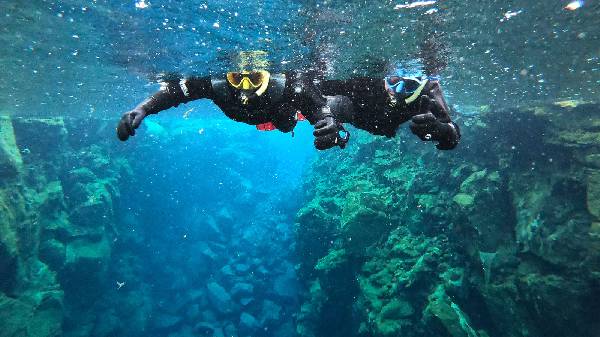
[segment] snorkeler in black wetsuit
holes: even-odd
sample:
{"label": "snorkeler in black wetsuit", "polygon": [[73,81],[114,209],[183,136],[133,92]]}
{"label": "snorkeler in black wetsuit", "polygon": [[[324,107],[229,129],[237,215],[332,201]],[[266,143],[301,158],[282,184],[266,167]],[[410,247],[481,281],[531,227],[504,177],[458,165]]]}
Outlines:
{"label": "snorkeler in black wetsuit", "polygon": [[460,131],[458,126],[451,120],[448,107],[445,101],[438,79],[434,77],[418,76],[403,76],[401,72],[397,75],[382,78],[354,78],[347,80],[328,80],[321,83],[320,89],[327,99],[327,104],[335,114],[336,121],[340,123],[349,123],[358,128],[363,129],[373,134],[394,137],[400,124],[411,121],[410,128],[413,134],[417,135],[422,141],[437,141],[437,149],[448,150],[456,147],[460,139]]}
{"label": "snorkeler in black wetsuit", "polygon": [[437,80],[427,78],[390,76],[383,79],[359,78],[342,81],[337,80],[316,82],[310,76],[297,72],[282,74],[271,74],[265,71],[228,72],[223,78],[206,77],[164,82],[161,90],[122,116],[117,129],[118,138],[124,141],[133,135],[145,117],[190,101],[203,98],[211,99],[231,119],[253,125],[262,130],[278,129],[283,132],[292,132],[298,120],[306,118],[314,126],[315,146],[319,151],[337,146],[344,148],[350,135],[343,127],[343,123],[348,123],[377,135],[394,136],[400,124],[411,120],[411,131],[425,141],[437,141],[439,149],[446,150],[454,148],[460,139],[459,129],[450,119],[447,106]]}
{"label": "snorkeler in black wetsuit", "polygon": [[[299,72],[290,72],[283,74],[271,74],[266,71],[244,71],[242,72],[230,72],[221,78],[210,77],[190,78],[174,81],[162,82],[162,89],[141,103],[137,107],[123,115],[117,129],[117,133],[120,140],[125,141],[131,136],[135,135],[135,131],[145,117],[189,101],[205,98],[210,99],[231,119],[256,126],[260,130],[268,131],[277,129],[283,132],[289,132],[293,130],[298,120],[306,119],[315,126],[322,125],[329,113],[326,105],[327,101],[321,94],[313,82],[312,78]],[[334,141],[335,145],[323,144],[324,137],[316,137],[314,145],[318,148],[328,148],[337,145],[343,148],[347,141],[347,137],[342,137],[339,132],[344,130],[340,123],[333,138],[329,137],[325,141]]]}

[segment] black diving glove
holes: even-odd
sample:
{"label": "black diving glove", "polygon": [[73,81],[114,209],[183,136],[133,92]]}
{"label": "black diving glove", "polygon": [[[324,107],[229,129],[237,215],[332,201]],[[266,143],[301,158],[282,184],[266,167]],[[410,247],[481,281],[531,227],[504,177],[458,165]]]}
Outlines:
{"label": "black diving glove", "polygon": [[130,136],[135,136],[135,131],[140,125],[142,121],[147,115],[145,111],[142,108],[138,107],[134,109],[123,114],[119,123],[117,127],[117,134],[118,138],[122,141],[126,141]]}
{"label": "black diving glove", "polygon": [[412,133],[416,135],[423,141],[438,141],[436,147],[441,150],[450,150],[456,147],[460,139],[460,131],[457,125],[451,121],[447,110],[440,103],[433,100],[427,96],[421,96],[419,115],[413,116],[410,126]]}
{"label": "black diving glove", "polygon": [[338,146],[342,149],[344,149],[349,139],[350,135],[345,129],[341,123],[337,122],[333,115],[325,115],[324,118],[317,122],[314,126],[315,129],[313,133],[315,137],[314,143],[316,148],[319,150],[325,150],[333,147]]}

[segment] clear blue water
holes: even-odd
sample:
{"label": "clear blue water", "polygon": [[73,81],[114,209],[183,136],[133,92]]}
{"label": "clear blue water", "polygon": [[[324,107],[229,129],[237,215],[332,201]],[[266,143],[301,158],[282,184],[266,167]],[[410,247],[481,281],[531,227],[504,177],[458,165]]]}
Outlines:
{"label": "clear blue water", "polygon": [[[112,234],[110,264],[104,277],[91,283],[94,290],[75,286],[90,281],[76,271],[64,283],[67,306],[63,330],[67,336],[212,336],[207,331],[240,331],[240,336],[294,336],[301,291],[297,279],[294,222],[305,196],[313,161],[343,159],[343,155],[320,156],[312,146],[312,127],[304,122],[291,134],[257,132],[254,127],[230,121],[209,101],[196,101],[149,118],[135,137],[124,143],[117,141],[113,129],[121,115],[158,89],[157,80],[166,74],[185,75],[220,74],[235,66],[233,60],[240,51],[266,50],[272,72],[310,68],[318,60],[326,62],[328,78],[346,78],[359,75],[380,76],[388,64],[418,65],[417,46],[427,33],[439,31],[449,50],[449,66],[441,74],[448,100],[459,116],[470,116],[481,110],[533,105],[571,99],[597,102],[600,87],[600,2],[589,1],[579,10],[565,11],[566,1],[475,1],[441,0],[431,7],[395,10],[396,1],[278,0],[236,1],[116,1],[110,0],[0,1],[0,114],[15,117],[62,117],[79,126],[68,131],[74,150],[95,144],[109,148],[110,155],[128,157],[133,173],[131,184],[120,184],[120,197],[115,203],[116,232]],[[204,290],[213,281],[230,291],[237,285],[252,285],[253,291],[232,297],[251,301],[236,308],[224,308]],[[248,331],[240,326],[240,312],[249,313],[260,321],[258,329]],[[85,297],[88,291],[99,296]]]}

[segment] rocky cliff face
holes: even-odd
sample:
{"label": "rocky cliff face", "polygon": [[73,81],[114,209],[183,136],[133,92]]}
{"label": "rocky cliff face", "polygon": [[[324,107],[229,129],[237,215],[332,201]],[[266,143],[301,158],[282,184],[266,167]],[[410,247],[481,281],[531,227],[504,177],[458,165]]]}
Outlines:
{"label": "rocky cliff face", "polygon": [[90,145],[70,137],[68,130],[76,126],[60,118],[46,119],[34,119],[1,117],[0,122],[0,210],[0,273],[2,277],[0,284],[0,319],[3,323],[0,336],[54,336],[63,335],[63,321],[101,295],[110,254],[110,245],[115,231],[112,202],[119,198],[118,181],[127,174],[127,164],[119,158],[110,158],[105,149]]}
{"label": "rocky cliff face", "polygon": [[599,105],[573,102],[559,102],[552,105],[503,111],[484,110],[476,116],[459,118],[464,131],[463,142],[455,152],[438,152],[429,144],[416,143],[408,133],[390,141],[361,134],[353,140],[359,144],[345,151],[325,153],[314,166],[308,183],[307,202],[297,216],[298,251],[303,261],[301,271],[307,290],[299,317],[298,332],[303,336],[502,336],[600,336],[600,326],[596,318],[600,293],[600,160]]}

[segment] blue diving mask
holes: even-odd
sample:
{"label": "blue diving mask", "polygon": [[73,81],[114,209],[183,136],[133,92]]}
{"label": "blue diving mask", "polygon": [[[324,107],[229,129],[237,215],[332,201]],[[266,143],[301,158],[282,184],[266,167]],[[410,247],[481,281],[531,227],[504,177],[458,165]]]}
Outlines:
{"label": "blue diving mask", "polygon": [[385,77],[385,86],[390,95],[391,105],[395,105],[398,99],[407,104],[414,102],[420,95],[422,91],[430,80],[434,80],[437,78],[423,77],[409,77],[394,75]]}
{"label": "blue diving mask", "polygon": [[404,96],[409,96],[418,90],[423,81],[419,78],[412,77],[392,76],[387,76],[385,79],[388,89],[397,95]]}

